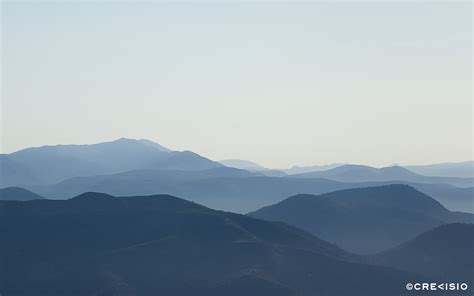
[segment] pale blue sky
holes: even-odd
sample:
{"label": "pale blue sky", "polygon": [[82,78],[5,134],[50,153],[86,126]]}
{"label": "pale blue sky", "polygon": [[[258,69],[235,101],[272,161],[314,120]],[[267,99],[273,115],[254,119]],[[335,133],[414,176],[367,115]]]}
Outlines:
{"label": "pale blue sky", "polygon": [[189,149],[213,159],[239,158],[255,161],[270,167],[346,162],[376,165],[440,162],[472,159],[472,9],[471,3],[317,3],[174,4],[158,3],[12,3],[2,2],[2,151],[8,153],[25,147],[49,144],[90,143],[112,140],[119,137],[147,138],[175,150]]}

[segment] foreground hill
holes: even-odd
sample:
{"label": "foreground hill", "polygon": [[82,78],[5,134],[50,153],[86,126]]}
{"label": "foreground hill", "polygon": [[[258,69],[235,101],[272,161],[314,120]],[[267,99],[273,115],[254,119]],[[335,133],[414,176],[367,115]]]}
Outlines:
{"label": "foreground hill", "polygon": [[292,175],[292,177],[301,178],[322,178],[344,182],[367,182],[402,181],[420,183],[443,183],[465,187],[472,187],[474,184],[474,178],[443,177],[425,176],[417,174],[405,168],[397,166],[377,168],[361,165],[344,165],[325,171],[317,171],[301,174]]}
{"label": "foreground hill", "polygon": [[170,150],[156,143],[146,140],[136,140],[123,138],[115,141],[89,145],[68,145],[46,146],[26,149],[13,153],[0,155],[0,165],[1,171],[0,186],[43,184],[55,183],[76,176],[88,176],[102,174],[109,174],[141,169],[165,169],[188,170],[199,170],[222,167],[222,165],[189,151],[179,152]]}
{"label": "foreground hill", "polygon": [[344,249],[363,254],[378,252],[395,246],[423,232],[440,225],[453,222],[474,222],[474,215],[449,211],[438,202],[426,195],[407,185],[389,185],[385,186],[351,189],[333,192],[317,196],[304,194],[294,196],[274,205],[266,207],[249,214],[254,217],[274,221],[281,221],[306,230],[325,240],[335,243]]}
{"label": "foreground hill", "polygon": [[0,200],[10,200],[23,201],[39,199],[44,199],[44,197],[25,189],[17,187],[6,187],[8,188],[4,188],[0,189]]}
{"label": "foreground hill", "polygon": [[447,282],[466,282],[471,285],[474,284],[474,224],[462,224],[456,223],[441,226],[433,230],[428,231],[405,243],[397,247],[371,257],[372,261],[378,264],[395,267],[400,269],[432,276],[432,277],[443,280]]}
{"label": "foreground hill", "polygon": [[386,268],[353,263],[357,258],[305,232],[283,224],[267,222],[241,215],[216,211],[181,199],[166,195],[119,198],[104,194],[86,193],[72,199],[59,201],[39,200],[24,202],[0,201],[0,291],[6,295],[178,295],[251,295],[259,296],[270,295],[401,295],[406,281],[421,278],[414,275]]}

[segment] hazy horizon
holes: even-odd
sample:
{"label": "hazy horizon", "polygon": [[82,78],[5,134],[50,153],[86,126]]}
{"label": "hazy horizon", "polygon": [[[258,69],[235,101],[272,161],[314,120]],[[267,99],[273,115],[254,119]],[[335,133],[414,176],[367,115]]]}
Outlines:
{"label": "hazy horizon", "polygon": [[2,67],[1,138],[0,153],[10,153],[27,147],[60,144],[88,144],[110,141],[123,137],[149,139],[173,150],[190,150],[214,160],[231,159],[250,160],[270,168],[339,163],[351,163],[377,166],[439,163],[472,160],[472,3],[236,3],[218,4],[110,3],[24,3],[2,2]]}
{"label": "hazy horizon", "polygon": [[[116,139],[91,143],[67,143],[49,144],[38,146],[26,147],[9,153],[17,152],[25,149],[32,148],[38,148],[48,146],[57,146],[80,145],[91,145],[118,141],[123,139],[132,140],[149,140],[151,139],[133,138],[120,138]],[[299,167],[320,166],[339,164],[362,165],[371,165],[364,163],[342,163],[316,163],[294,164],[290,165],[286,167],[265,167],[268,169],[288,169],[295,166]],[[373,167],[401,166],[419,165],[442,164],[469,162],[474,161],[474,159],[465,159],[467,160],[455,161],[444,161],[437,163],[394,163],[386,165],[378,166],[374,165]],[[253,162],[257,164],[262,165],[257,161],[249,159],[230,158],[226,159],[214,159],[210,158],[211,160],[219,162],[219,161],[234,160],[240,160]],[[175,150],[162,143],[156,141],[152,141],[160,145],[173,151],[185,151],[183,150]],[[206,157],[206,155],[200,155]]]}

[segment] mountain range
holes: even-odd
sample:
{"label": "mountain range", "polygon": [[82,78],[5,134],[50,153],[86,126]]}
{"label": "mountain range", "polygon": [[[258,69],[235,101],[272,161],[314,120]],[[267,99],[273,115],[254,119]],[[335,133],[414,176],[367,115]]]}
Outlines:
{"label": "mountain range", "polygon": [[0,154],[0,186],[51,184],[76,176],[88,176],[102,174],[111,174],[134,170],[151,169],[200,170],[225,166],[260,173],[267,176],[279,176],[294,175],[298,177],[330,178],[334,180],[351,182],[378,181],[409,181],[417,183],[448,183],[468,187],[473,187],[474,161],[427,165],[405,166],[405,170],[397,166],[378,169],[366,166],[337,163],[328,165],[299,167],[295,166],[289,169],[269,169],[251,161],[235,159],[213,161],[190,151],[173,151],[157,143],[144,139],[137,140],[122,138],[114,141],[87,145],[62,145],[27,148],[10,154]]}
{"label": "mountain range", "polygon": [[150,195],[158,193],[164,193],[182,197],[203,204],[212,208],[242,213],[246,213],[278,202],[290,196],[301,193],[318,194],[344,189],[375,186],[396,183],[408,184],[433,197],[451,210],[474,212],[473,204],[474,188],[459,188],[445,184],[419,184],[407,182],[368,182],[356,183],[340,182],[326,179],[304,178],[269,177],[243,170],[223,167],[199,171],[153,170],[143,170],[131,171],[117,174],[79,177],[71,178],[53,185],[33,186],[27,186],[25,188],[48,198],[57,199],[69,198],[84,192],[91,191],[101,192],[119,196],[144,195]]}
{"label": "mountain range", "polygon": [[[431,177],[419,175],[401,167],[391,167],[378,169],[366,166],[335,164],[317,167],[292,168],[293,175],[287,176],[284,170],[270,170],[251,162],[235,160],[216,162],[189,151],[176,152],[156,143],[146,140],[135,140],[123,138],[115,141],[89,145],[68,145],[48,146],[24,149],[14,153],[0,155],[0,187],[16,186],[24,188],[48,198],[65,198],[89,191],[98,191],[119,196],[166,193],[187,198],[213,208],[244,213],[278,202],[289,196],[301,193],[319,194],[337,190],[397,183],[408,184],[429,195],[439,201],[450,210],[474,212],[474,187],[470,178],[445,177]],[[300,170],[320,170],[302,174],[293,174]],[[247,169],[236,169],[223,164]]]}
{"label": "mountain range", "polygon": [[22,188],[16,187],[8,187],[6,188],[0,189],[0,200],[12,200],[23,201],[39,199],[44,199],[44,197],[28,190]]}
{"label": "mountain range", "polygon": [[424,281],[428,277],[364,263],[366,259],[348,253],[299,229],[280,223],[268,222],[241,215],[213,210],[169,195],[141,196],[121,198],[99,193],[86,193],[68,200],[0,201],[0,291],[6,295],[180,295],[248,295],[252,296],[279,295],[355,295],[403,295],[406,281]]}
{"label": "mountain range", "polygon": [[387,185],[385,186],[347,189],[319,195],[302,194],[291,197],[271,206],[265,207],[249,214],[253,217],[271,221],[281,221],[308,231],[323,239],[336,244],[344,249],[361,254],[375,253],[395,246],[414,237],[423,232],[446,223],[459,222],[474,223],[474,214],[469,214],[449,211],[438,202],[426,195],[407,185]]}
{"label": "mountain range", "polygon": [[[392,165],[405,168],[412,172],[426,176],[443,177],[474,178],[474,161],[470,161],[432,164],[420,165],[407,165],[403,166],[399,165]],[[278,171],[284,174],[288,175],[301,174],[313,172],[330,170],[338,167],[353,164],[339,163],[332,163],[334,164],[306,166],[294,166],[288,169],[270,169],[273,171]],[[232,159],[233,160],[219,161],[225,165],[231,167],[243,169],[257,169],[263,172],[266,170],[270,170],[254,162],[251,162],[246,160]]]}
{"label": "mountain range", "polygon": [[427,176],[434,176],[455,177],[470,178],[474,178],[474,161],[470,161],[451,163],[446,163],[423,165],[413,165],[406,166],[404,167],[416,173]]}
{"label": "mountain range", "polygon": [[472,187],[474,184],[474,178],[444,177],[423,176],[410,171],[407,169],[402,167],[396,166],[380,168],[374,168],[369,166],[359,165],[344,165],[325,171],[317,171],[301,174],[292,175],[291,177],[306,178],[322,178],[344,182],[365,182],[376,181],[380,182],[389,181],[403,181],[417,183],[429,183],[433,184],[440,183],[450,184],[455,186],[466,187]]}
{"label": "mountain range", "polygon": [[[148,140],[119,139],[115,141],[90,145],[64,145],[29,148],[13,153],[0,155],[0,187],[0,213],[0,294],[5,295],[102,295],[165,295],[170,296],[211,295],[300,295],[411,295],[405,288],[406,282],[465,281],[472,284],[472,224],[474,215],[461,212],[473,212],[474,187],[470,176],[459,174],[466,166],[453,164],[409,169],[397,166],[384,168],[342,164],[308,167],[294,167],[288,170],[271,170],[252,162],[237,160],[213,161],[190,151],[174,151]],[[470,291],[450,291],[450,295],[473,295]],[[422,169],[432,170],[425,175],[415,172]],[[248,213],[244,215],[219,210]],[[444,295],[441,291],[429,295]],[[436,174],[444,170],[450,174]]]}
{"label": "mountain range", "polygon": [[260,174],[260,175],[274,177],[282,177],[288,175],[283,171],[285,170],[269,169],[264,167],[254,162],[249,161],[245,160],[233,159],[230,159],[226,160],[222,160],[218,162],[227,167],[241,169],[246,170],[252,172],[256,172]]}
{"label": "mountain range", "polygon": [[245,160],[233,159],[229,159],[225,160],[220,160],[219,163],[228,167],[231,167],[244,170],[253,171],[268,170],[268,169],[254,162]]}
{"label": "mountain range", "polygon": [[306,173],[318,171],[324,171],[328,170],[344,165],[346,165],[342,163],[336,163],[332,164],[323,165],[303,166],[292,166],[291,168],[287,169],[283,169],[283,173],[284,172],[289,175]]}
{"label": "mountain range", "polygon": [[89,145],[67,145],[47,146],[25,149],[9,154],[0,154],[0,166],[1,172],[0,187],[24,185],[35,185],[56,183],[72,177],[116,173],[140,169],[164,169],[187,170],[199,170],[222,167],[222,165],[190,151],[179,152],[170,150],[156,143],[146,140],[136,140],[123,138],[115,141]]}

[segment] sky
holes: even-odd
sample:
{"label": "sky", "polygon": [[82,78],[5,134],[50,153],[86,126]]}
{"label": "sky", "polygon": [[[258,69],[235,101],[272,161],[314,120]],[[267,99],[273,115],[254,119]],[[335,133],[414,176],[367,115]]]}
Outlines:
{"label": "sky", "polygon": [[149,139],[174,150],[190,150],[215,160],[234,158],[254,161],[271,168],[334,163],[355,163],[379,166],[398,164],[419,164],[473,159],[472,112],[472,3],[440,3],[418,2],[391,3],[359,2],[314,3],[256,2],[218,4],[214,3],[92,2],[1,2],[1,152],[9,153],[26,147],[59,144],[82,144],[108,141],[123,137]]}

